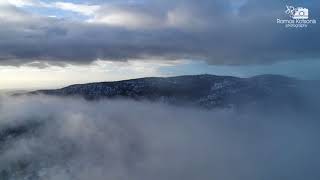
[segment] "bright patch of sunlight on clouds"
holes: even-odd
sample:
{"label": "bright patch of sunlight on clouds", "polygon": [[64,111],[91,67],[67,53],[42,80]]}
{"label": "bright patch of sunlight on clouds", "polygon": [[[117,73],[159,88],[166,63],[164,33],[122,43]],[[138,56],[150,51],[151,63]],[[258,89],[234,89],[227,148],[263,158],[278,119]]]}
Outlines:
{"label": "bright patch of sunlight on clouds", "polygon": [[54,2],[54,7],[64,10],[72,11],[78,13],[89,16],[93,14],[101,7],[97,5],[92,5],[76,4],[65,2],[56,2],[55,4]]}
{"label": "bright patch of sunlight on clouds", "polygon": [[55,88],[77,83],[84,83],[100,81],[110,81],[151,76],[166,76],[166,74],[160,72],[160,68],[174,66],[178,64],[184,63],[184,61],[170,61],[166,62],[154,60],[148,61],[149,62],[134,60],[126,62],[115,62],[98,60],[90,65],[68,65],[64,67],[40,65],[37,63],[30,63],[30,64],[18,67],[8,66],[0,66],[0,89],[27,89],[50,88]]}

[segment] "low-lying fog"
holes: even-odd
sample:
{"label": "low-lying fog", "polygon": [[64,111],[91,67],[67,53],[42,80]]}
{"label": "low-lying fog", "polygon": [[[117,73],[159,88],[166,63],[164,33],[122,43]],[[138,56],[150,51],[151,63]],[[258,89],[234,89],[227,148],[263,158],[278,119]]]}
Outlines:
{"label": "low-lying fog", "polygon": [[249,108],[244,111],[226,110],[206,110],[178,107],[154,103],[127,101],[100,101],[90,102],[79,99],[58,98],[42,96],[31,97],[0,97],[0,180],[126,180],[303,180],[320,180],[320,126],[318,113],[311,114],[293,111],[266,113],[259,112]]}

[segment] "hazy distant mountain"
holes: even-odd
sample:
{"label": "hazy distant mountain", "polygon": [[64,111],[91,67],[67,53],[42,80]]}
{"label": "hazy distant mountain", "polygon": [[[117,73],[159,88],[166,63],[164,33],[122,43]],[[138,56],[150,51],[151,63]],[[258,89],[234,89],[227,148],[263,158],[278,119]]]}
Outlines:
{"label": "hazy distant mountain", "polygon": [[240,78],[228,76],[202,75],[195,75],[193,76],[183,76],[163,78],[152,77],[112,82],[104,82],[72,85],[61,89],[49,90],[40,90],[31,93],[34,94],[39,94],[65,96],[80,96],[90,100],[96,100],[104,98],[114,99],[117,98],[127,98],[137,100],[159,101],[172,104],[181,104],[194,105],[208,108],[221,107],[229,107],[260,103],[266,105],[278,104],[295,106],[300,104],[306,100],[302,92],[307,87],[315,87],[319,88],[319,84],[311,81],[303,81],[283,76],[275,75],[262,75],[249,78]]}

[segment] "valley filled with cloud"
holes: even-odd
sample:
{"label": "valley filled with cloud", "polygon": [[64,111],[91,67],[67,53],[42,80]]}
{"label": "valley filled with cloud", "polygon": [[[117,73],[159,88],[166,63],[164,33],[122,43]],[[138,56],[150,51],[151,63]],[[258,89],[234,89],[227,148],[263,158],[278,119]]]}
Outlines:
{"label": "valley filled with cloud", "polygon": [[233,109],[224,109],[206,110],[198,108],[173,106],[166,104],[154,102],[139,102],[127,100],[110,100],[90,101],[74,98],[64,98],[45,96],[28,96],[10,97],[2,96],[0,100],[0,179],[6,180],[25,179],[70,180],[74,179],[81,180],[93,179],[98,180],[111,179],[118,180],[165,179],[169,180],[184,179],[222,179],[227,180],[286,179],[297,180],[304,179],[315,180],[320,177],[318,169],[320,157],[319,131],[318,112],[295,111],[289,110],[269,113],[250,107],[240,111]]}

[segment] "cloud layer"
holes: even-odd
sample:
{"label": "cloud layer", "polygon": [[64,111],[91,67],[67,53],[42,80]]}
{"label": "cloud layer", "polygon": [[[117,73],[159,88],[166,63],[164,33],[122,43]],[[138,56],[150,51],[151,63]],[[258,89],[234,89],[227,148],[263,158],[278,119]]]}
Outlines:
{"label": "cloud layer", "polygon": [[220,179],[228,180],[285,179],[297,180],[304,179],[317,180],[320,176],[318,168],[320,146],[318,141],[320,124],[315,117],[298,112],[275,112],[271,115],[262,114],[249,108],[247,112],[238,112],[231,110],[206,111],[197,109],[186,109],[160,104],[153,104],[145,102],[119,101],[111,101],[89,102],[77,99],[63,99],[42,96],[34,97],[0,98],[0,179],[15,179],[82,180],[125,179],[136,180],[152,179],[156,180],[197,179],[205,180]]}
{"label": "cloud layer", "polygon": [[[98,59],[114,61],[124,61],[130,59],[151,59],[156,57],[164,60],[185,59],[197,59],[204,60],[211,64],[267,64],[279,61],[313,59],[319,59],[319,37],[317,33],[320,29],[317,24],[304,29],[288,29],[276,23],[277,18],[287,18],[285,12],[285,4],[280,1],[273,1],[267,2],[259,0],[235,1],[215,0],[189,1],[191,0],[163,1],[154,0],[145,2],[140,1],[128,2],[124,1],[105,3],[97,1],[93,3],[85,2],[78,4],[62,2],[45,3],[40,1],[11,1],[11,5],[2,0],[0,6],[1,27],[0,32],[0,64],[20,65],[34,61],[82,64],[87,64]],[[56,9],[68,12],[73,12],[81,15],[84,19],[75,21],[68,18],[54,18],[32,13],[32,7],[46,9]],[[312,0],[300,5],[309,8],[311,18],[315,19],[319,18],[319,2]],[[28,11],[23,7],[30,7]]]}

